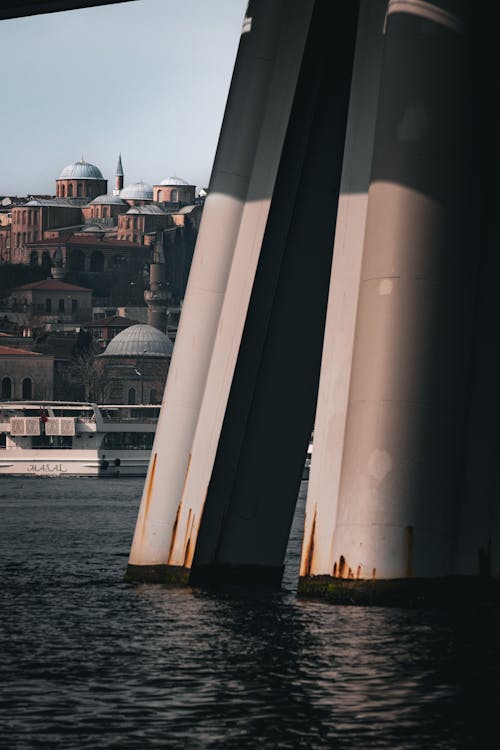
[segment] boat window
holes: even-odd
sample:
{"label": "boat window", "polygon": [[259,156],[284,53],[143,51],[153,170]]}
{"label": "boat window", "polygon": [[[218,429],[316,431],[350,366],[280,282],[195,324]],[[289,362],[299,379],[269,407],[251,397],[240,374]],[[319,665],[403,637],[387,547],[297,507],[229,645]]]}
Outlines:
{"label": "boat window", "polygon": [[53,436],[41,435],[32,437],[32,448],[56,449],[61,448],[69,449],[73,447],[73,438],[70,436]]}
{"label": "boat window", "polygon": [[110,450],[116,449],[125,450],[150,450],[153,444],[154,436],[153,432],[142,433],[140,432],[114,432],[105,434],[102,443],[102,448]]}
{"label": "boat window", "polygon": [[53,408],[53,415],[56,417],[79,417],[83,419],[90,420],[94,415],[94,411],[90,409],[85,410],[83,409],[74,409],[65,407],[63,408]]}

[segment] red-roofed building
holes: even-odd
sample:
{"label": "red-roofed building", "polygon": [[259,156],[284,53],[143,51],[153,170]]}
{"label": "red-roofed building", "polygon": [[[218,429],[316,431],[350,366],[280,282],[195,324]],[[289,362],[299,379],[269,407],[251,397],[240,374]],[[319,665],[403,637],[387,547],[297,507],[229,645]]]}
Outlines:
{"label": "red-roofed building", "polygon": [[54,392],[54,356],[46,355],[20,348],[0,345],[0,397],[1,401],[12,400],[52,400]]}
{"label": "red-roofed building", "polygon": [[92,300],[92,290],[81,286],[54,279],[46,279],[26,284],[13,289],[9,298],[10,309],[15,312],[24,312],[29,313],[33,316],[41,316],[46,320],[57,320],[64,321],[89,318],[91,314]]}

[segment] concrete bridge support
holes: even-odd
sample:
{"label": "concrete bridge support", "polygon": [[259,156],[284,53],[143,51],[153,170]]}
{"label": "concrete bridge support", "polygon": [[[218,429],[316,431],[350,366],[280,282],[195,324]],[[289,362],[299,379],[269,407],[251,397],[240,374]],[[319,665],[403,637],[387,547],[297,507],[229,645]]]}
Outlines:
{"label": "concrete bridge support", "polygon": [[[159,424],[128,570],[130,577],[188,580],[246,578],[273,583],[281,581],[284,556],[314,415],[350,89],[358,7],[352,1],[336,4],[321,0],[311,5],[301,2],[283,4],[284,33],[279,41],[286,53],[278,56],[267,111],[261,112],[261,128],[250,183],[235,243],[212,352],[191,445],[175,494],[166,488],[165,470],[160,481],[154,475],[174,441],[165,442],[166,429]],[[152,556],[149,539],[162,537],[163,548]],[[169,391],[173,362],[165,394],[166,416],[173,405]],[[186,300],[187,312],[200,317],[200,310]],[[293,94],[293,107],[283,100],[284,91]],[[176,341],[186,337],[184,317]],[[198,240],[194,261],[198,260],[203,247]],[[197,275],[192,270],[188,291]],[[306,8],[313,9],[308,23]]]}
{"label": "concrete bridge support", "polygon": [[[132,545],[128,569],[131,576],[158,578],[162,576],[169,559],[179,506],[191,461],[193,442],[218,327],[227,284],[236,249],[243,245],[252,250],[253,233],[263,233],[266,222],[311,17],[313,0],[289,3],[285,0],[251,0],[247,9],[207,197],[205,204],[161,412]],[[255,253],[261,248],[255,239]]]}
{"label": "concrete bridge support", "polygon": [[[493,320],[498,320],[496,234],[483,229],[478,240],[470,228],[483,215],[487,227],[492,204],[481,205],[488,152],[484,148],[478,168],[472,155],[471,140],[477,141],[488,116],[474,82],[489,53],[477,61],[481,35],[470,28],[459,0],[392,0],[267,2],[255,0],[248,12],[186,297],[127,572],[131,579],[188,582],[253,581],[278,586],[318,395],[299,591],[312,594],[332,585],[338,590],[372,592],[389,582],[448,581],[457,575],[500,575],[500,526],[496,497],[496,435],[488,410],[491,402],[500,417],[491,344]],[[493,177],[485,180],[494,194]]]}
{"label": "concrete bridge support", "polygon": [[[327,332],[315,443],[307,508],[307,530],[304,540],[301,589],[306,591],[313,575],[342,579],[403,579],[447,576],[453,573],[464,451],[463,437],[467,411],[477,270],[468,253],[467,105],[468,98],[467,36],[457,3],[447,3],[445,12],[438,3],[388,1],[384,45],[350,381],[340,470],[330,482],[330,460],[338,466],[341,439],[331,442],[343,430],[334,423],[344,407],[332,376],[336,330]],[[339,279],[333,276],[332,308],[339,304]],[[331,513],[329,525],[322,520]]]}
{"label": "concrete bridge support", "polygon": [[384,37],[383,33],[387,0],[361,0],[360,9],[338,212],[321,369],[321,374],[314,431],[314,458],[309,477],[308,498],[303,537],[309,541],[302,558],[301,574],[328,574],[333,568],[331,557],[331,544],[336,522],[337,504],[347,410],[361,266],[372,161]]}

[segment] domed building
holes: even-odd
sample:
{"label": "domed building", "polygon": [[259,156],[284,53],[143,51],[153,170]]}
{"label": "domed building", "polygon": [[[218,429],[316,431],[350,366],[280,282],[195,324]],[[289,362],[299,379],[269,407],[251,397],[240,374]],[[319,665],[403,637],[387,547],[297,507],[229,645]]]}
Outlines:
{"label": "domed building", "polygon": [[120,192],[120,198],[128,203],[130,206],[135,205],[143,205],[153,201],[153,187],[149,184],[141,180],[124,187]]}
{"label": "domed building", "polygon": [[[116,219],[121,213],[125,213],[129,208],[128,204],[116,194],[104,194],[96,197],[87,205],[81,208],[86,222],[93,219],[104,219],[108,218]],[[116,221],[110,223],[115,224]]]}
{"label": "domed building", "polygon": [[143,324],[130,326],[114,337],[105,350],[98,358],[103,371],[106,392],[105,399],[107,403],[126,403],[130,404],[153,403],[161,403],[165,383],[170,363],[173,347],[172,342],[166,334],[151,326]]}
{"label": "domed building", "polygon": [[142,180],[125,185],[121,153],[118,158],[113,189],[107,190],[108,182],[96,165],[82,159],[66,165],[56,178],[56,197],[39,196],[11,209],[11,223],[9,230],[0,233],[0,262],[41,266],[47,277],[57,269],[58,278],[70,277],[70,281],[90,286],[99,299],[128,304],[126,294],[130,292],[136,305],[142,297],[152,257],[152,249],[158,231],[162,232],[163,252],[165,257],[166,273],[171,305],[179,305],[183,299],[202,213],[203,199],[195,196],[195,187],[181,177],[170,176],[154,186]]}
{"label": "domed building", "polygon": [[56,180],[56,198],[81,199],[84,203],[92,199],[107,192],[107,183],[98,167],[81,159],[82,160],[70,164],[63,168],[59,176]]}
{"label": "domed building", "polygon": [[157,185],[153,186],[154,201],[161,203],[171,203],[192,204],[195,200],[195,186],[188,183],[183,179],[179,177],[172,176],[164,179]]}

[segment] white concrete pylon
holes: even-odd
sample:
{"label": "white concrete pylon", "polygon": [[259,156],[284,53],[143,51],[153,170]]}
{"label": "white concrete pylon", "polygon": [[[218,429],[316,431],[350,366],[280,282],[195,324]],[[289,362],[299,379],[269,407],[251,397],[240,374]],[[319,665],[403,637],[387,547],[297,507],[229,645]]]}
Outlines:
{"label": "white concrete pylon", "polygon": [[[468,43],[459,17],[451,11],[461,3],[448,3],[444,13],[438,3],[389,0],[370,189],[369,193],[357,314],[338,499],[327,573],[339,579],[390,579],[435,578],[451,574],[457,515],[457,477],[460,473],[471,340],[470,314],[476,290],[474,272],[467,260],[466,233],[467,154],[465,109],[467,100],[465,67]],[[303,573],[325,572],[326,563],[317,568],[310,524]],[[313,463],[327,460],[326,442],[313,450]]]}
{"label": "white concrete pylon", "polygon": [[189,471],[192,446],[217,330],[224,324],[220,315],[235,249],[242,236],[248,238],[248,232],[263,233],[285,135],[314,0],[289,1],[283,0],[252,0],[247,10],[207,198],[205,204],[159,420],[130,555],[128,573],[133,577],[164,575],[166,565],[183,567],[186,563],[186,549],[194,517],[187,519],[182,554],[173,553],[179,533],[179,506]]}
{"label": "white concrete pylon", "polygon": [[331,558],[332,542],[336,520],[340,474],[348,399],[360,274],[368,198],[383,47],[383,30],[387,0],[362,0],[360,7],[340,196],[337,220],[316,417],[314,429],[313,456],[310,469],[301,562],[301,575],[330,575],[333,567]]}

